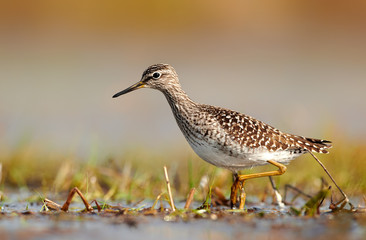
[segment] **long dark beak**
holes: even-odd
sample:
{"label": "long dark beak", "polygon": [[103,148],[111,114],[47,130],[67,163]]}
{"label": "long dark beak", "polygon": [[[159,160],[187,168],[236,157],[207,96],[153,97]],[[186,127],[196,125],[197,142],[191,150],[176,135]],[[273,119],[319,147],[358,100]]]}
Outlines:
{"label": "long dark beak", "polygon": [[114,96],[113,94],[113,98],[115,98],[127,93],[133,91],[137,89],[142,88],[145,86],[145,83],[144,83],[140,81],[135,84],[122,91],[117,93]]}

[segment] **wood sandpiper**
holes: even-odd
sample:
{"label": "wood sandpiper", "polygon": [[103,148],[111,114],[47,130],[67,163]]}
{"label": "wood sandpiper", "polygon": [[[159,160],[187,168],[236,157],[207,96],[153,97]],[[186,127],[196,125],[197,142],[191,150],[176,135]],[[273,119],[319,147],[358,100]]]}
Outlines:
{"label": "wood sandpiper", "polygon": [[[150,88],[159,90],[164,94],[171,108],[177,123],[183,134],[190,145],[197,155],[204,160],[216,166],[230,170],[234,173],[234,181],[232,186],[230,199],[232,207],[236,206],[238,192],[240,189],[240,197],[239,208],[243,209],[245,201],[244,182],[249,179],[269,176],[282,175],[286,170],[285,164],[307,152],[328,153],[327,149],[331,148],[330,141],[305,137],[291,134],[284,133],[277,129],[265,123],[247,115],[228,109],[197,103],[190,99],[186,93],[182,90],[177,74],[173,67],[167,64],[157,64],[149,67],[144,71],[141,80],[135,84],[113,96],[114,98],[140,88]],[[279,170],[266,172],[243,175],[239,175],[238,171],[244,169],[267,164],[271,164],[277,167]]]}

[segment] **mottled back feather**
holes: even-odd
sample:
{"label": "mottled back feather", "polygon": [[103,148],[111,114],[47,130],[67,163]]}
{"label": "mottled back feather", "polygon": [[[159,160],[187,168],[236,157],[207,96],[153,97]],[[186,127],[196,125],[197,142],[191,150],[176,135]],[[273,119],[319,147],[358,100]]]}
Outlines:
{"label": "mottled back feather", "polygon": [[269,151],[284,150],[303,150],[321,153],[328,153],[327,149],[332,147],[330,141],[305,137],[284,133],[277,129],[265,123],[247,115],[231,110],[208,105],[204,105],[203,109],[208,113],[216,118],[222,127],[231,138],[233,141],[250,148],[266,147]]}

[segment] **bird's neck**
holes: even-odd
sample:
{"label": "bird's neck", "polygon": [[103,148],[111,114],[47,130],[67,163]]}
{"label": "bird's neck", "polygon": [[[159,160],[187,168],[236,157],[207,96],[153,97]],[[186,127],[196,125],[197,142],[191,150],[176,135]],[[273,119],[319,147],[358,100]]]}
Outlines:
{"label": "bird's neck", "polygon": [[180,116],[181,117],[187,117],[195,111],[197,110],[197,108],[198,104],[191,100],[188,96],[182,89],[179,84],[178,86],[170,86],[169,88],[162,91],[166,98],[176,118]]}

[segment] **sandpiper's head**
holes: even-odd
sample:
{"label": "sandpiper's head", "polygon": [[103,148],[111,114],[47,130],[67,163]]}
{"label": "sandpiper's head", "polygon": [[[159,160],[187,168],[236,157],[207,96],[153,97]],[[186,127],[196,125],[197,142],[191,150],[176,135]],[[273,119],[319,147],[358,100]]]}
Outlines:
{"label": "sandpiper's head", "polygon": [[179,82],[177,74],[172,66],[168,64],[156,64],[148,67],[143,73],[141,80],[135,84],[120,92],[116,93],[113,97],[114,98],[140,88],[151,88],[163,91],[170,87],[179,86]]}

